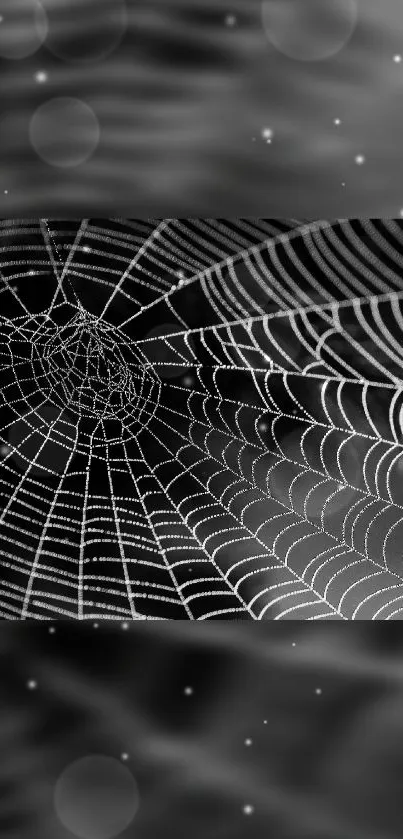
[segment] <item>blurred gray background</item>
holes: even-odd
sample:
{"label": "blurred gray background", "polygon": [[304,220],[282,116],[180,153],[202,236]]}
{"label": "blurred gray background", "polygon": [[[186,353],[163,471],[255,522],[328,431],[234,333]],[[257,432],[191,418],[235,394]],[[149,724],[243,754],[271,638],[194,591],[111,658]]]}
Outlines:
{"label": "blurred gray background", "polygon": [[2,0],[0,30],[1,107],[0,112],[0,214],[4,217],[87,215],[159,216],[248,216],[314,218],[399,216],[403,206],[403,60],[403,14],[401,0],[281,0],[195,0],[42,0]]}
{"label": "blurred gray background", "polygon": [[[55,812],[55,786],[62,773],[76,761],[94,754],[122,761],[137,782],[139,810],[119,839],[268,839],[399,839],[402,820],[402,634],[394,623],[356,625],[300,622],[273,625],[236,622],[147,621],[90,623],[73,621],[21,622],[3,624],[0,639],[2,674],[0,689],[0,833],[3,839],[72,839],[74,835],[63,827]],[[69,802],[70,810],[78,809],[89,790],[84,776],[80,792],[73,789]],[[91,832],[91,839],[105,839],[99,830]]]}

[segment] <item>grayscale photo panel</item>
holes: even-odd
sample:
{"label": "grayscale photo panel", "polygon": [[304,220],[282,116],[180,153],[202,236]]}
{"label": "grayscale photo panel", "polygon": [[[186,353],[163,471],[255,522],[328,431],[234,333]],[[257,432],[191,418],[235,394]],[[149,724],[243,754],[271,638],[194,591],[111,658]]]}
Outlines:
{"label": "grayscale photo panel", "polygon": [[62,0],[0,0],[0,821],[1,839],[402,839],[403,634],[381,623],[342,629],[341,622],[403,620],[403,12],[400,0]]}

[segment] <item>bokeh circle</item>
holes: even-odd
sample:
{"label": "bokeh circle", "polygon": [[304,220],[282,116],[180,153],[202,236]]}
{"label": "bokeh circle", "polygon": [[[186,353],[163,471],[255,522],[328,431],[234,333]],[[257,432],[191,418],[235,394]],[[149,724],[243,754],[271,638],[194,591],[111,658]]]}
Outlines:
{"label": "bokeh circle", "polygon": [[46,8],[49,22],[49,30],[45,46],[57,57],[67,62],[86,64],[103,60],[118,47],[127,29],[128,15],[125,0],[97,0],[95,10],[92,3],[88,3],[83,0],[60,0],[56,3],[52,0],[43,0]]}
{"label": "bokeh circle", "polygon": [[19,60],[24,59],[34,54],[42,45],[48,33],[48,23],[46,14],[42,4],[39,0],[1,0],[0,9],[0,56],[6,59]]}
{"label": "bokeh circle", "polygon": [[289,58],[301,61],[321,61],[332,57],[343,49],[353,34],[358,18],[358,9],[356,0],[262,0],[262,18],[264,30],[268,39],[275,48]]}
{"label": "bokeh circle", "polygon": [[72,762],[62,773],[55,786],[54,799],[55,810],[60,821],[72,834],[80,839],[112,839],[120,834],[132,821],[139,806],[139,796],[136,782],[130,770],[115,758],[102,755],[90,755]]}
{"label": "bokeh circle", "polygon": [[98,120],[94,112],[90,106],[81,100],[73,97],[59,97],[48,100],[38,108],[31,119],[29,132],[32,145],[39,157],[48,164],[55,167],[68,168],[80,165],[89,159],[96,149],[100,138],[100,128]]}

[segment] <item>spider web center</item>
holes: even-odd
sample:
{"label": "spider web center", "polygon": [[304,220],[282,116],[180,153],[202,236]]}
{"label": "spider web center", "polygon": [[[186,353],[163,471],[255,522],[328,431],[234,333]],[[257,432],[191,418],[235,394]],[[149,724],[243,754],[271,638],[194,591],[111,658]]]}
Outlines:
{"label": "spider web center", "polygon": [[119,331],[84,310],[80,310],[65,326],[55,331],[42,345],[42,364],[53,395],[58,395],[58,399],[81,416],[102,419],[116,419],[136,397],[137,391],[136,380],[139,376],[138,364],[132,349]]}

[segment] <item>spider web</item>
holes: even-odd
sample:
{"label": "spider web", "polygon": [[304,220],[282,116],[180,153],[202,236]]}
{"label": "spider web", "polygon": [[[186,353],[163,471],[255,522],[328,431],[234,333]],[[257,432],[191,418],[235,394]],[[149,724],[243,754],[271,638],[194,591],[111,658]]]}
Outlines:
{"label": "spider web", "polygon": [[1,222],[0,335],[1,554],[0,615],[5,619],[100,618],[118,619],[387,620],[403,617],[403,460],[402,307],[403,229],[398,221],[197,220],[46,220]]}

